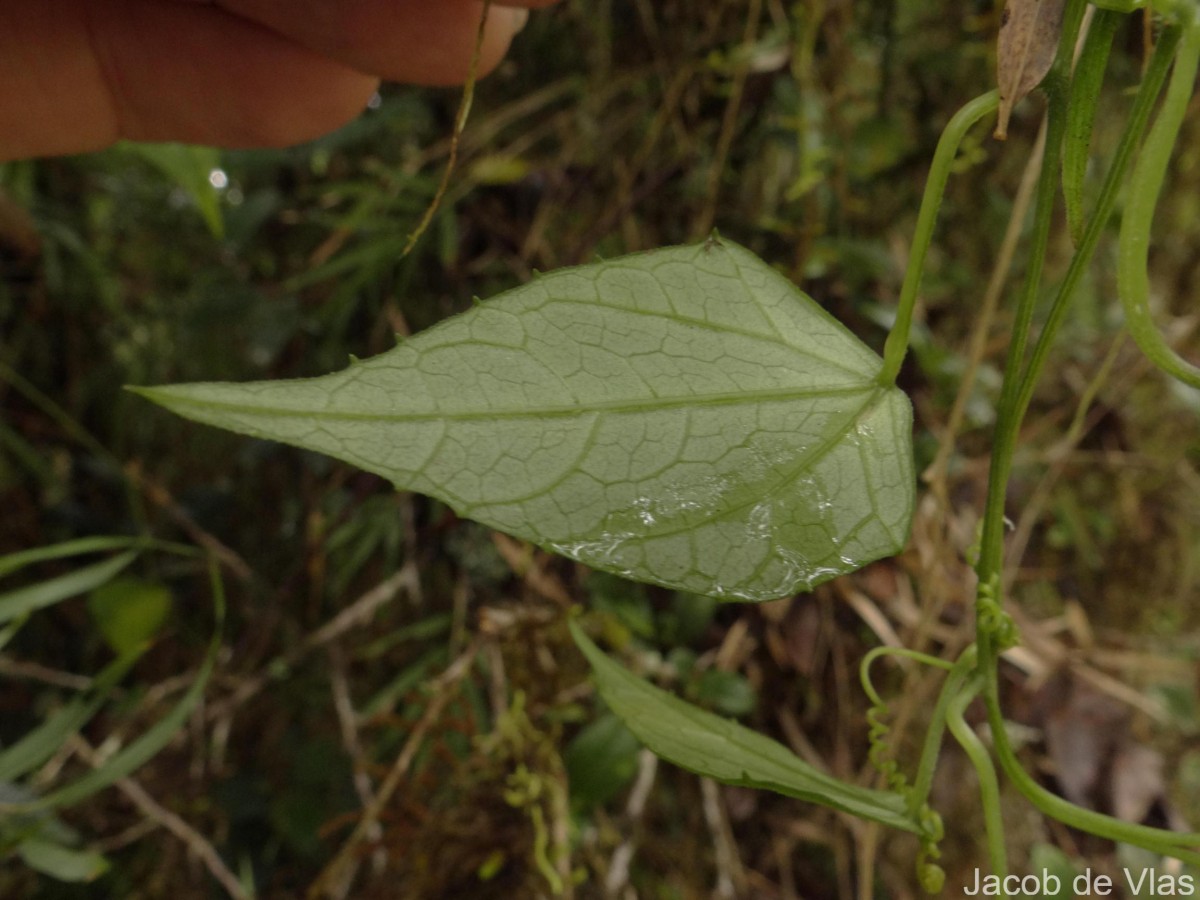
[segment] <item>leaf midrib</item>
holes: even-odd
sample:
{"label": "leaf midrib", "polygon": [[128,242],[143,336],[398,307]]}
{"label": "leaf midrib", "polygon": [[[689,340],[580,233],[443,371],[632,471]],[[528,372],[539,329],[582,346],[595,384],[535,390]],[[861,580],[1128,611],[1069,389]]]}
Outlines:
{"label": "leaf midrib", "polygon": [[[678,408],[747,405],[873,394],[877,386],[869,382],[852,386],[815,389],[786,389],[650,398],[635,401],[621,400],[593,402],[578,405],[530,408],[416,412],[368,412],[307,408],[289,409],[238,402],[191,397],[169,389],[137,388],[138,393],[166,404],[278,418],[313,418],[338,421],[395,422],[450,420],[534,419],[567,418],[598,413],[636,413]],[[231,386],[221,385],[222,389],[229,390]]]}
{"label": "leaf midrib", "polygon": [[[892,794],[841,781],[799,760],[781,759],[762,749],[755,738],[746,739],[732,723],[728,723],[719,737],[760,766],[771,767],[784,776],[780,781],[770,776],[758,777],[744,764],[740,765],[742,782],[758,785],[770,785],[778,792],[826,803],[835,801],[838,807],[872,808],[878,818],[887,818],[895,826],[916,834],[920,831],[907,815],[902,798]],[[655,721],[647,718],[641,704],[635,676],[593,646],[594,654],[586,653],[595,668],[600,658],[607,679],[601,686],[601,695],[615,707],[623,710],[622,718],[634,733],[642,729],[651,740],[645,742],[662,748],[664,744]],[[680,698],[666,691],[669,711],[708,736],[712,736],[700,710],[689,709]],[[679,752],[680,741],[667,737],[674,747],[671,761],[685,769],[711,775],[712,769]],[[733,768],[740,768],[736,762],[726,759],[724,763]],[[802,788],[795,782],[807,782],[808,786]]]}

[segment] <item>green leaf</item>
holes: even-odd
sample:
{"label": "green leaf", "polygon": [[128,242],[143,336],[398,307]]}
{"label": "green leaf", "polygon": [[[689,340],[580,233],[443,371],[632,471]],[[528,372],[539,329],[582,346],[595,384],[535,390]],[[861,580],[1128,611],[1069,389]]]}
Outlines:
{"label": "green leaf", "polygon": [[113,661],[97,676],[89,693],[71,701],[48,717],[46,721],[0,752],[0,782],[8,781],[26,774],[49,758],[63,746],[69,737],[75,734],[90,720],[107,698],[112,689],[141,656],[141,647]]}
{"label": "green leaf", "polygon": [[187,691],[163,717],[96,768],[26,806],[29,811],[72,805],[101,790],[134,771],[161,750],[183,726],[198,704],[201,698],[217,662],[225,613],[224,589],[215,561],[209,560],[209,575],[214,604],[215,620],[214,631],[205,658]]}
{"label": "green leaf", "polygon": [[705,669],[694,686],[694,697],[704,705],[724,715],[736,717],[749,715],[757,705],[757,692],[747,678],[737,673],[713,669]]}
{"label": "green leaf", "polygon": [[220,151],[215,148],[171,143],[146,143],[122,142],[118,148],[139,157],[154,167],[170,181],[189,195],[213,237],[219,240],[224,237],[224,225],[218,192],[210,180],[211,174],[220,166]]}
{"label": "green leaf", "polygon": [[641,742],[662,758],[692,772],[729,784],[764,789],[835,808],[902,830],[920,834],[920,827],[907,811],[906,802],[899,794],[863,788],[844,782],[816,770],[779,743],[731,721],[706,712],[638,678],[602,653],[575,622],[569,624],[575,641],[590,663],[601,697]]}
{"label": "green leaf", "polygon": [[155,549],[184,556],[197,557],[201,555],[196,547],[141,537],[120,537],[98,536],[77,539],[16,552],[0,556],[0,577],[4,577],[32,564],[74,556],[116,550],[134,549],[139,550]]}
{"label": "green leaf", "polygon": [[702,244],[663,249],[548,274],[406,341],[394,350],[324,378],[239,385],[197,384],[138,390],[147,397],[191,419],[329,454],[391,479],[399,488],[435,495],[466,516],[610,572],[687,591],[740,600],[766,600],[794,593],[898,551],[905,542],[914,500],[910,405],[901,391],[876,383],[882,361],[806,295],[748,251],[716,237]]}
{"label": "green leaf", "polygon": [[128,551],[110,559],[81,568],[73,572],[43,581],[27,587],[0,594],[0,625],[18,617],[92,590],[113,578],[137,557],[137,551]]}
{"label": "green leaf", "polygon": [[91,881],[103,874],[110,865],[103,856],[95,852],[75,850],[56,843],[35,838],[23,840],[16,849],[24,863],[31,868],[57,880],[67,882],[86,882]]}
{"label": "green leaf", "polygon": [[130,548],[147,544],[145,540],[122,537],[88,537],[11,553],[0,557],[0,577],[6,576],[26,566],[39,562],[58,559],[76,555]]}
{"label": "green leaf", "polygon": [[633,778],[637,770],[637,758],[642,745],[618,717],[607,711],[582,729],[571,742],[563,756],[567,771],[572,805],[580,811],[589,811],[605,803],[623,789]]}
{"label": "green leaf", "polygon": [[1072,887],[1078,871],[1070,859],[1063,851],[1051,844],[1040,842],[1031,847],[1028,871],[1032,873],[1045,873],[1058,879],[1059,889],[1052,892],[1042,891],[1041,900],[1057,900],[1076,896]]}
{"label": "green leaf", "polygon": [[134,771],[158,753],[175,736],[199,702],[215,664],[218,646],[215,642],[189,689],[168,713],[127,746],[107,760],[104,764],[38,801],[37,806],[55,807],[70,806],[103,789]]}
{"label": "green leaf", "polygon": [[164,623],[171,607],[171,593],[165,585],[122,576],[92,591],[88,601],[88,609],[109,646],[118,654],[126,654],[152,640]]}

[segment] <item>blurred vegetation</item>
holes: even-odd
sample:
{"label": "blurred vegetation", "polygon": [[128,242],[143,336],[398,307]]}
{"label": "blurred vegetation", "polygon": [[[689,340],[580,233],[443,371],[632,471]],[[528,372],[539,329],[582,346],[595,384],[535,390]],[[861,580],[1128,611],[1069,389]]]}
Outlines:
{"label": "blurred vegetation", "polygon": [[[640,754],[634,739],[595,702],[564,623],[573,602],[636,670],[774,736],[842,778],[871,783],[857,661],[883,639],[952,654],[969,639],[969,550],[981,501],[1007,313],[1001,305],[954,449],[919,511],[909,552],[797,599],[738,609],[590,573],[456,518],[445,507],[323,458],[189,424],[121,391],[122,384],[304,376],[331,371],[546,269],[702,237],[714,227],[766,257],[877,349],[885,335],[928,162],[943,124],[960,104],[989,87],[998,1],[570,0],[533,18],[499,72],[479,85],[450,192],[414,254],[399,253],[434,192],[447,156],[458,93],[388,86],[358,122],[314,144],[284,151],[220,152],[121,147],[93,156],[6,164],[0,179],[0,553],[91,535],[146,535],[200,546],[220,558],[229,601],[222,656],[204,705],[177,740],[124,783],[59,814],[111,867],[93,883],[59,883],[7,857],[0,865],[0,897],[226,897],[203,848],[213,849],[244,896],[298,897],[319,882],[332,897],[914,897],[913,842],[783,798],[709,786]],[[1107,690],[1138,742],[1166,759],[1158,813],[1200,818],[1196,631],[1200,597],[1200,398],[1165,385],[1120,334],[1111,241],[1102,250],[1031,416],[1010,499],[1015,541],[1027,551],[1011,572],[1027,646],[1010,668],[1013,718],[1030,726],[1029,764],[1054,785],[1067,777],[1040,728],[1073,709],[1054,687],[1078,679],[1164,700],[1158,716],[1131,710],[1120,690]],[[0,747],[30,731],[130,639],[159,635],[83,738],[95,748],[129,741],[173,703],[203,661],[214,618],[203,564],[146,554],[125,581],[33,616],[0,651]],[[966,367],[966,349],[1041,114],[1037,98],[1020,106],[1006,145],[976,136],[951,183],[923,292],[924,321],[903,382],[917,409],[919,468],[933,461]],[[1151,256],[1162,321],[1184,352],[1200,349],[1194,287],[1200,277],[1200,116],[1190,119]],[[948,752],[935,797],[948,822],[945,863],[953,886],[983,860],[982,828],[962,761]],[[1097,867],[1119,864],[1113,848],[1069,834],[1016,805],[1007,810],[1015,865],[1034,857]],[[937,678],[896,671],[896,730],[917,734]],[[1120,34],[1105,103],[1122,110],[1145,53],[1141,29]],[[91,764],[77,746],[55,755],[33,780],[43,789]],[[1120,116],[1101,116],[1096,152],[1109,153]],[[67,570],[45,562],[4,589]],[[125,625],[104,611],[139,597]],[[353,841],[364,805],[386,801]]]}

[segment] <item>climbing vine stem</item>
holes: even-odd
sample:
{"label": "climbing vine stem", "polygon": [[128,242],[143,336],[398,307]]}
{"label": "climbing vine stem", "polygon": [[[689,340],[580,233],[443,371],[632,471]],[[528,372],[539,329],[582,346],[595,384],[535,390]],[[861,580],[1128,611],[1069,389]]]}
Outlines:
{"label": "climbing vine stem", "polygon": [[977,674],[954,697],[949,706],[946,722],[947,726],[966,754],[976,771],[979,783],[981,805],[984,816],[988,850],[992,872],[1003,885],[1008,873],[1006,842],[1001,812],[1000,790],[994,765],[985,745],[965,720],[964,714],[967,707],[983,686],[983,677]]}
{"label": "climbing vine stem", "polygon": [[[1130,113],[1129,119],[1089,220],[1063,280],[1058,289],[1027,364],[1022,366],[1027,336],[1031,328],[1052,217],[1066,98],[1062,51],[1049,79],[1049,138],[1037,203],[1027,278],[1018,306],[997,419],[980,557],[977,567],[980,586],[977,625],[978,666],[996,758],[1017,789],[1040,811],[1067,824],[1109,839],[1131,843],[1193,863],[1200,863],[1200,833],[1179,834],[1129,823],[1077,806],[1046,790],[1024,771],[1008,739],[999,699],[997,671],[999,653],[1012,635],[1001,612],[1000,580],[1003,556],[1004,496],[1016,449],[1019,428],[1072,297],[1114,209],[1120,189],[1181,42],[1184,28],[1174,23],[1163,30]],[[959,735],[954,703],[946,721],[970,755],[970,736]],[[1173,134],[1156,138],[1160,142],[1173,141]],[[1170,152],[1154,144],[1152,152]]]}
{"label": "climbing vine stem", "polygon": [[1171,79],[1159,114],[1145,141],[1132,175],[1120,233],[1117,276],[1118,293],[1124,308],[1127,327],[1142,353],[1165,373],[1193,387],[1200,388],[1200,368],[1182,358],[1167,344],[1153,321],[1149,306],[1149,282],[1147,260],[1152,220],[1173,149],[1190,102],[1200,59],[1200,22],[1194,17],[1185,25]]}
{"label": "climbing vine stem", "polygon": [[877,378],[882,386],[891,386],[895,382],[905,357],[926,255],[930,245],[937,216],[959,146],[972,126],[995,111],[999,103],[998,91],[991,91],[967,103],[955,114],[947,125],[937,145],[922,199],[894,324],[885,343],[883,366]]}
{"label": "climbing vine stem", "polygon": [[[1057,101],[1063,96],[1051,97],[1049,136],[1043,174],[1039,184],[1031,258],[1016,317],[997,418],[979,561],[977,567],[980,585],[999,577],[1002,565],[1005,492],[1015,453],[1020,425],[1032,397],[1034,387],[1076,288],[1114,207],[1124,175],[1167,74],[1180,35],[1179,28],[1168,28],[1162,35],[1144,79],[1091,218],[1059,289],[1027,366],[1021,367],[1025,338],[1033,319],[1040,277],[1048,243],[1058,165],[1056,143],[1061,144],[1062,112]],[[978,632],[982,667],[994,668],[995,652],[986,629]],[[1053,141],[1056,130],[1060,141]]]}

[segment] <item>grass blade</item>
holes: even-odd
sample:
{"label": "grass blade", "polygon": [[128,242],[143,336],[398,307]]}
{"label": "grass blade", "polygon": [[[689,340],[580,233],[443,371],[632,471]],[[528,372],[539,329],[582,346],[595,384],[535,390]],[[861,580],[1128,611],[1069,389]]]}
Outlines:
{"label": "grass blade", "polygon": [[21,616],[97,588],[127,567],[138,556],[138,551],[130,550],[115,557],[33,585],[0,594],[0,625]]}

